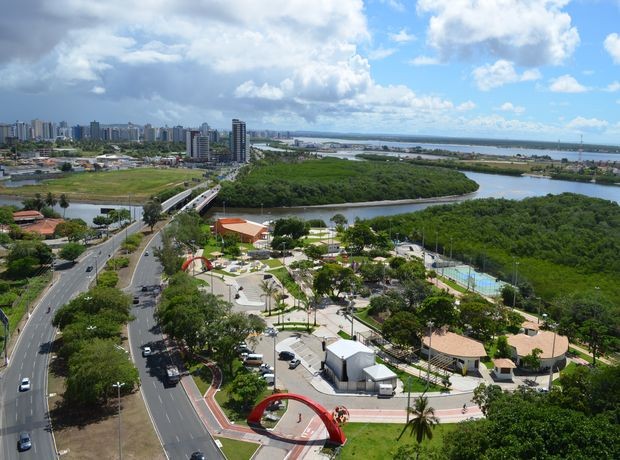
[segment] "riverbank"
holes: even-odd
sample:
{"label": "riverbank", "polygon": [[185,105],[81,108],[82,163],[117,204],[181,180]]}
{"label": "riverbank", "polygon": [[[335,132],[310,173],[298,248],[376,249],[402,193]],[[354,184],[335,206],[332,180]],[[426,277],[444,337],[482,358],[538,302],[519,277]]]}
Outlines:
{"label": "riverbank", "polygon": [[333,204],[315,205],[306,206],[286,207],[280,208],[293,210],[311,208],[341,208],[356,206],[372,207],[379,206],[385,206],[409,204],[454,202],[473,197],[477,192],[470,193],[459,195],[450,195],[438,197],[409,199],[393,200],[365,201],[367,202],[337,203]]}

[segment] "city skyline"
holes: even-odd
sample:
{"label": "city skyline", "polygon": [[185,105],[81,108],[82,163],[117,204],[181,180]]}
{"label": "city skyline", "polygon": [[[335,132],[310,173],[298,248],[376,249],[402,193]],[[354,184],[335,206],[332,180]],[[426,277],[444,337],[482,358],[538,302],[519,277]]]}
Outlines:
{"label": "city skyline", "polygon": [[279,1],[184,2],[160,0],[157,9],[140,0],[93,2],[62,0],[51,6],[39,0],[11,6],[0,19],[0,24],[7,33],[0,57],[0,122],[13,123],[17,120],[67,120],[70,125],[96,120],[103,126],[128,120],[155,126],[198,126],[206,120],[214,126],[227,126],[233,118],[241,117],[254,129],[295,130],[524,139],[570,142],[616,144],[620,143],[620,0],[505,0],[496,2],[431,0],[407,1],[391,0],[323,2]]}

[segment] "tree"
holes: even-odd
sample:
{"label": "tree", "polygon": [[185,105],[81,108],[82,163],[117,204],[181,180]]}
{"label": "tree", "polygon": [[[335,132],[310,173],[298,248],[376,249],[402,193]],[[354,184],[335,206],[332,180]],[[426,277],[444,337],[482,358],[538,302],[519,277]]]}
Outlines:
{"label": "tree", "polygon": [[304,221],[295,217],[290,218],[278,219],[275,223],[273,234],[275,238],[275,236],[288,236],[295,240],[296,240],[309,233],[309,229]]}
{"label": "tree", "polygon": [[413,313],[405,311],[400,311],[385,320],[382,326],[382,332],[385,338],[397,344],[410,347],[419,345],[420,341],[419,336],[422,332],[423,326],[418,317]]}
{"label": "tree", "polygon": [[83,347],[72,356],[69,361],[69,372],[64,396],[69,403],[78,405],[82,407],[87,407],[105,403],[111,395],[115,397],[117,390],[111,385],[119,380],[125,383],[120,392],[127,394],[140,382],[138,372],[131,362],[128,354],[117,348],[117,344],[110,340],[95,339],[85,343]]}
{"label": "tree", "polygon": [[271,280],[262,280],[260,283],[260,288],[265,296],[266,298],[266,310],[270,316],[271,313],[271,301],[275,293],[278,292],[278,286]]}
{"label": "tree", "polygon": [[162,206],[160,202],[153,200],[151,200],[143,205],[143,220],[150,228],[152,233],[154,227],[162,218]]}
{"label": "tree", "polygon": [[255,372],[239,371],[231,383],[231,398],[245,408],[252,406],[260,395],[264,392],[267,387],[267,381],[258,373]]}
{"label": "tree", "polygon": [[333,298],[337,297],[343,292],[351,291],[353,287],[357,284],[357,278],[351,268],[347,267],[343,267],[337,264],[326,264],[315,273],[315,277],[313,283],[313,287],[319,295],[326,294]]}
{"label": "tree", "polygon": [[336,224],[337,225],[343,226],[347,224],[348,222],[347,218],[342,214],[338,213],[336,214],[330,218],[330,221]]}
{"label": "tree", "polygon": [[288,236],[274,236],[271,242],[271,248],[274,250],[284,252],[287,250],[291,250],[299,245],[299,241]]}
{"label": "tree", "polygon": [[342,239],[345,244],[348,251],[355,255],[360,254],[366,246],[371,246],[375,241],[375,237],[374,233],[368,224],[363,222],[357,222],[345,231]]}
{"label": "tree", "polygon": [[498,358],[510,358],[512,354],[511,349],[508,343],[506,335],[502,335],[497,338],[497,345],[495,357]]}
{"label": "tree", "polygon": [[64,172],[69,172],[73,170],[71,163],[67,162],[63,162],[60,167],[59,169]]}
{"label": "tree", "polygon": [[66,194],[61,194],[59,198],[59,205],[63,210],[63,217],[64,219],[65,215],[66,210],[70,205],[68,198]]}
{"label": "tree", "polygon": [[424,322],[433,321],[437,328],[445,326],[453,325],[456,323],[458,316],[458,311],[455,307],[453,297],[446,294],[428,296],[421,305],[420,315],[424,318]]}
{"label": "tree", "polygon": [[428,398],[424,396],[420,396],[414,400],[414,407],[408,407],[407,410],[412,417],[404,427],[398,438],[399,440],[409,427],[411,436],[415,435],[417,443],[419,444],[426,438],[431,440],[433,436],[433,428],[440,422],[434,414],[434,409],[428,405]]}
{"label": "tree", "polygon": [[161,232],[161,245],[154,250],[154,255],[162,265],[164,273],[169,276],[173,275],[181,269],[183,262],[181,246],[176,245],[174,241],[173,230],[170,228]]}
{"label": "tree", "polygon": [[68,260],[75,263],[75,260],[86,250],[86,246],[73,242],[69,242],[63,246],[59,253],[59,257],[65,260]]}
{"label": "tree", "polygon": [[304,254],[310,259],[315,260],[319,260],[327,253],[327,249],[326,245],[322,244],[311,244],[304,249]]}
{"label": "tree", "polygon": [[536,370],[540,368],[541,362],[540,355],[542,354],[542,350],[539,348],[534,348],[529,355],[527,355],[521,358],[521,365],[532,370]]}
{"label": "tree", "polygon": [[496,385],[487,385],[483,383],[474,389],[474,395],[471,400],[478,405],[484,415],[486,415],[489,407],[496,399],[502,396],[503,392],[500,386]]}
{"label": "tree", "polygon": [[60,223],[56,226],[55,233],[59,236],[68,238],[68,240],[74,242],[85,239],[85,238],[88,233],[88,227],[86,223],[81,219],[72,219]]}
{"label": "tree", "polygon": [[611,323],[606,323],[594,318],[585,321],[579,329],[579,333],[583,339],[587,342],[589,349],[592,354],[593,360],[592,364],[596,366],[596,357],[605,352],[608,346],[612,341],[609,325]]}
{"label": "tree", "polygon": [[58,201],[52,192],[48,192],[45,199],[45,203],[48,207],[53,208],[58,202]]}
{"label": "tree", "polygon": [[106,227],[112,223],[112,221],[109,216],[105,215],[98,215],[93,218],[93,223],[95,226],[102,227],[106,226]]}

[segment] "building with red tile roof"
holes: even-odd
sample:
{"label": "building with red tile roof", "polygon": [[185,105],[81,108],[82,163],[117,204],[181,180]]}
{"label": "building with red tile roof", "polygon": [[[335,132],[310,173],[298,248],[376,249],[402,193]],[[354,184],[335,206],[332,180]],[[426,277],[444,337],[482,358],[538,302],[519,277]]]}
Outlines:
{"label": "building with red tile roof", "polygon": [[221,235],[237,234],[240,238],[241,242],[248,243],[253,243],[258,240],[264,238],[267,233],[267,228],[264,226],[258,223],[239,218],[222,218],[217,220],[214,226],[214,233]]}

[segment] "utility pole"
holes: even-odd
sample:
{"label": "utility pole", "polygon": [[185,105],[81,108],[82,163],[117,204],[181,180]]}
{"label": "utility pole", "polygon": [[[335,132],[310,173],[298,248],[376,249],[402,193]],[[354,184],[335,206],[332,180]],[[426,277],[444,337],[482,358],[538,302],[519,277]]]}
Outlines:
{"label": "utility pole", "polygon": [[427,376],[427,382],[426,389],[427,391],[430,383],[430,375],[431,357],[432,351],[431,353],[432,345],[432,328],[434,324],[433,321],[429,321],[427,324],[429,328],[429,343],[428,354],[427,359],[428,357]]}
{"label": "utility pole", "polygon": [[410,406],[411,386],[411,375],[409,375],[407,381],[408,393],[407,398],[406,417],[406,423],[410,422],[409,421],[410,412],[409,410]]}
{"label": "utility pole", "polygon": [[549,383],[548,390],[551,391],[553,379],[553,367],[555,363],[554,358],[555,344],[557,332],[556,333],[557,325],[558,324],[553,323],[548,326],[554,331],[554,333],[552,347],[551,359],[552,361],[550,368],[549,379]]}
{"label": "utility pole", "polygon": [[518,268],[519,262],[515,261],[514,277],[514,281],[513,300],[513,310],[516,306],[516,298],[518,287],[517,289],[518,273]]}

